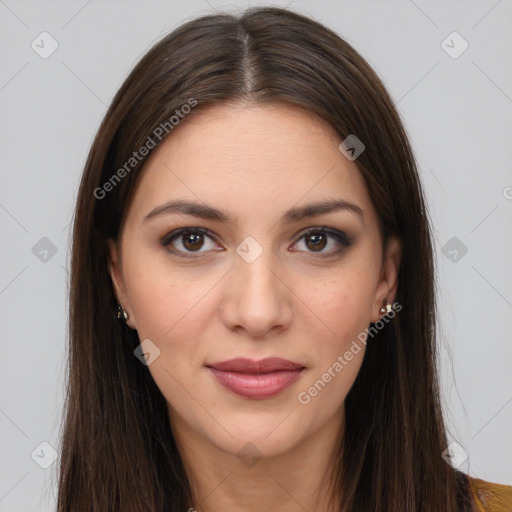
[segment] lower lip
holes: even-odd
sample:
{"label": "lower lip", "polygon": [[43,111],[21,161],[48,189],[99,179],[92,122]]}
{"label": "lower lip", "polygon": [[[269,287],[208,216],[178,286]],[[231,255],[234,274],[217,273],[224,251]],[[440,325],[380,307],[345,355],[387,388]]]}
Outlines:
{"label": "lower lip", "polygon": [[297,380],[300,376],[303,369],[280,371],[269,373],[262,373],[256,374],[221,371],[213,368],[209,368],[219,383],[229,390],[243,397],[255,399],[271,397],[277,395]]}

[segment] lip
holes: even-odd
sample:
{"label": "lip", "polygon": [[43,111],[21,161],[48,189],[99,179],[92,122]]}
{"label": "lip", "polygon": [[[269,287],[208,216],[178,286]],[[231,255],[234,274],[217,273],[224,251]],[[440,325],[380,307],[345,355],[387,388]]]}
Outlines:
{"label": "lip", "polygon": [[268,398],[277,395],[296,381],[301,375],[305,367],[297,363],[281,358],[266,358],[258,361],[244,358],[236,358],[231,360],[207,364],[207,367],[220,384],[237,395],[254,399]]}

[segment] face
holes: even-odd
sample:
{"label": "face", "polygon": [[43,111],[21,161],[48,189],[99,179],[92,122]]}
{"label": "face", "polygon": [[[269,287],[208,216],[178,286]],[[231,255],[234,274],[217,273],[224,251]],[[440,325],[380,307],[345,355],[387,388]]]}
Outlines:
{"label": "face", "polygon": [[[379,232],[378,219],[359,169],[338,150],[341,140],[323,120],[292,106],[221,105],[210,107],[176,127],[169,138],[155,149],[143,169],[117,245],[110,241],[111,260],[110,269],[116,295],[129,316],[128,325],[135,330],[150,356],[148,369],[167,401],[173,430],[191,431],[206,443],[232,455],[250,441],[266,456],[275,456],[290,450],[342,417],[344,400],[358,373],[365,353],[360,333],[381,318],[380,310],[384,301],[394,302],[400,245],[393,239],[384,253]],[[228,362],[240,357],[250,361]],[[323,208],[305,208],[323,203]]]}

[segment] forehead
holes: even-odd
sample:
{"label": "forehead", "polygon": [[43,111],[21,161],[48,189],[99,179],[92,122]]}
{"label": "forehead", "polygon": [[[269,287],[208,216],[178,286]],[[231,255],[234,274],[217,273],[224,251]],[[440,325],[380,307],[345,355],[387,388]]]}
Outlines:
{"label": "forehead", "polygon": [[139,215],[145,215],[152,208],[173,199],[187,199],[205,202],[226,210],[233,210],[234,216],[246,210],[261,216],[273,212],[281,212],[293,205],[333,198],[345,199],[356,203],[368,214],[372,206],[361,174],[355,163],[348,160],[338,149],[341,139],[325,121],[301,108],[282,104],[265,105],[243,104],[220,104],[211,106],[184,120],[151,154],[142,171],[132,207]]}

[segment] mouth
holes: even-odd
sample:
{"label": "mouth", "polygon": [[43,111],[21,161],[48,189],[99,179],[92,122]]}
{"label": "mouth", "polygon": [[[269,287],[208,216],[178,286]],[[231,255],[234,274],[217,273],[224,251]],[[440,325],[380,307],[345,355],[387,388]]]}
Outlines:
{"label": "mouth", "polygon": [[276,396],[296,381],[305,369],[303,365],[287,360],[279,358],[268,358],[257,361],[244,358],[236,358],[231,360],[208,364],[206,366],[221,385],[230,391],[242,397],[254,399],[262,399]]}

